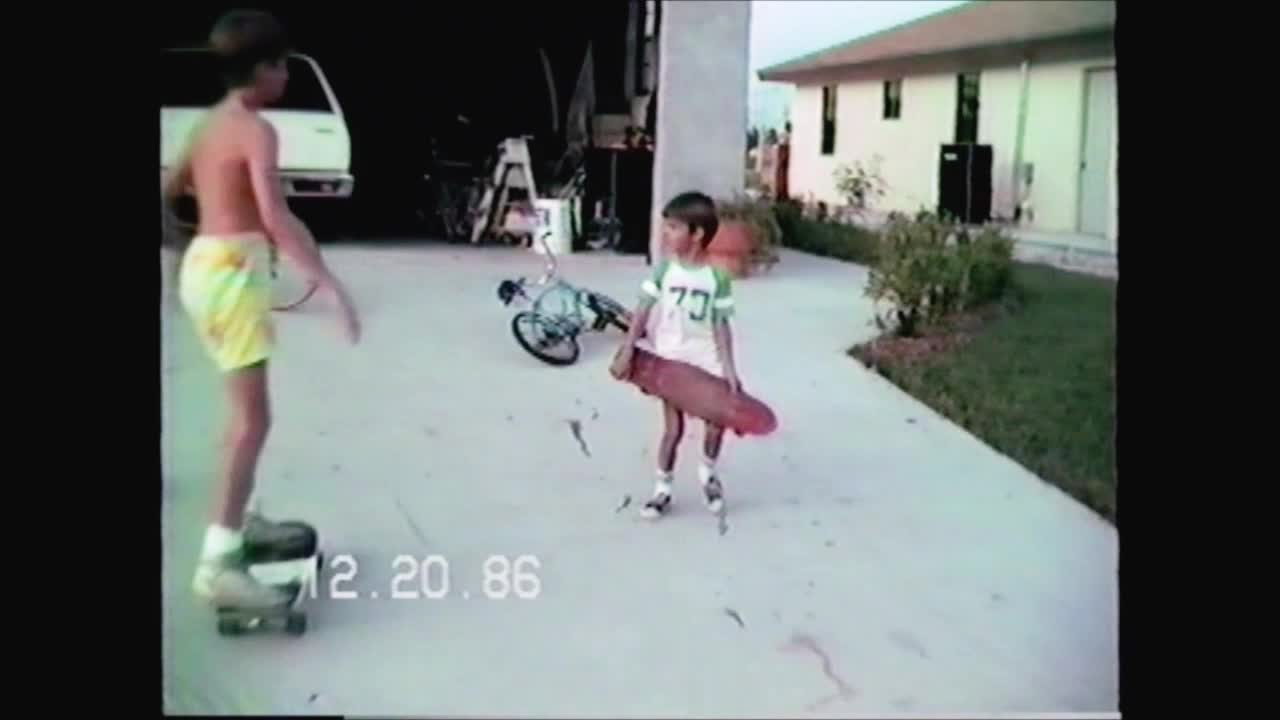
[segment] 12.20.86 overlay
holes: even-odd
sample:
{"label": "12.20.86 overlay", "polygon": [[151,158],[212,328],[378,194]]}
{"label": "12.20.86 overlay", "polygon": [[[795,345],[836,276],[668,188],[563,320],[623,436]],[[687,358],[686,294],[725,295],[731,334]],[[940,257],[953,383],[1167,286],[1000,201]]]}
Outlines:
{"label": "12.20.86 overlay", "polygon": [[437,600],[453,597],[470,598],[533,600],[540,595],[542,588],[538,573],[541,569],[541,563],[536,555],[520,555],[513,560],[504,555],[489,555],[480,566],[480,578],[471,588],[462,582],[455,582],[449,560],[443,555],[433,554],[420,558],[405,554],[397,555],[389,568],[387,582],[357,583],[363,568],[351,554],[340,554],[328,559],[322,573],[309,579],[307,592],[312,599],[324,594],[328,598],[336,600],[371,599],[416,600]]}

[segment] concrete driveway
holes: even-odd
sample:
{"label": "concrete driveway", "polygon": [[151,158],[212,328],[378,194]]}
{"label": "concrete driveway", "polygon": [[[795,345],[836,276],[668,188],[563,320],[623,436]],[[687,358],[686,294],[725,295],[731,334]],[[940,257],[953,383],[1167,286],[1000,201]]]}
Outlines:
{"label": "concrete driveway", "polygon": [[[537,256],[517,250],[403,246],[327,248],[327,257],[352,288],[365,313],[365,341],[345,347],[323,301],[279,318],[280,351],[273,362],[274,427],[258,477],[263,508],[273,518],[302,517],[318,526],[332,566],[312,604],[307,635],[217,636],[211,611],[195,602],[187,589],[204,527],[224,406],[217,379],[168,290],[164,307],[163,561],[165,710],[171,713],[348,714],[585,717],[781,717],[930,712],[1114,712],[1117,707],[1117,533],[1097,516],[843,355],[847,346],[873,334],[861,267],[787,252],[771,275],[739,283],[738,351],[744,382],[778,411],[782,429],[768,439],[728,440],[721,465],[729,499],[726,532],[696,499],[701,428],[690,428],[678,467],[676,514],[655,524],[638,518],[636,508],[652,488],[659,413],[653,402],[607,376],[607,365],[618,334],[586,337],[581,362],[567,369],[544,366],[516,346],[494,288],[502,277],[539,272]],[[646,270],[640,258],[582,254],[561,261],[566,276],[630,303]],[[538,597],[486,598],[483,565],[492,556],[537,558]],[[448,563],[449,589],[438,599],[392,599],[400,555]],[[431,561],[430,587],[441,591],[441,562]],[[337,571],[337,591],[357,591],[357,599],[331,598]],[[417,571],[400,588],[421,588]],[[584,449],[569,427],[579,420]]]}

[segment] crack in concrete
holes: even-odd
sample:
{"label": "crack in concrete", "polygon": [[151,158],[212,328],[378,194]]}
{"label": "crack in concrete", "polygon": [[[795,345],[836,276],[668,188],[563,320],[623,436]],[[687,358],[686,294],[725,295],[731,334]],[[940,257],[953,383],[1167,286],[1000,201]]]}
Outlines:
{"label": "crack in concrete", "polygon": [[398,496],[393,496],[393,500],[415,536],[425,546],[429,545],[424,535],[400,500]]}
{"label": "crack in concrete", "polygon": [[590,458],[591,454],[582,434],[582,424],[580,420],[575,419],[571,419],[567,421],[572,434],[578,442],[583,453],[586,457]]}
{"label": "crack in concrete", "polygon": [[895,630],[890,633],[890,638],[900,647],[907,651],[915,654],[924,659],[930,658],[927,651],[919,641],[912,635],[904,631],[899,630]]}
{"label": "crack in concrete", "polygon": [[726,607],[724,610],[725,614],[737,622],[741,629],[745,629],[745,624],[740,615],[734,609]]}
{"label": "crack in concrete", "polygon": [[615,515],[630,505],[632,499],[629,494],[624,496],[622,500],[620,505],[615,508]]}
{"label": "crack in concrete", "polygon": [[793,635],[790,641],[783,646],[783,650],[806,650],[814,654],[820,659],[823,673],[836,687],[837,693],[818,700],[808,706],[808,711],[814,711],[829,703],[839,699],[849,700],[855,695],[854,689],[842,678],[836,674],[833,662],[827,654],[817,643],[813,637],[798,633]]}

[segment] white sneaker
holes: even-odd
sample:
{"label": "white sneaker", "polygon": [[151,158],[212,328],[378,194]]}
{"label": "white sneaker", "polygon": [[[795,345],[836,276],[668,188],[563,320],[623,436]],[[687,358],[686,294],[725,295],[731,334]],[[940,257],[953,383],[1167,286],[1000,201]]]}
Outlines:
{"label": "white sneaker", "polygon": [[213,560],[204,560],[198,565],[193,582],[193,590],[198,597],[217,606],[256,609],[281,607],[291,602],[292,598],[282,590],[261,583],[244,568],[229,562]]}
{"label": "white sneaker", "polygon": [[672,496],[670,492],[658,491],[640,509],[640,515],[646,519],[656,519],[667,513],[670,509],[672,505]]}
{"label": "white sneaker", "polygon": [[702,487],[705,501],[708,508],[713,514],[720,514],[724,506],[723,489],[719,480],[715,477],[711,477]]}

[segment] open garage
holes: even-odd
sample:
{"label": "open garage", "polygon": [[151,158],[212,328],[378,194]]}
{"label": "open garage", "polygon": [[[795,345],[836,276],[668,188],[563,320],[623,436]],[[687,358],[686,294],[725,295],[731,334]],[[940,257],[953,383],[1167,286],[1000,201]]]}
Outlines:
{"label": "open garage", "polygon": [[[267,7],[284,22],[298,51],[315,58],[340,104],[350,133],[350,173],[356,178],[350,203],[299,202],[303,212],[341,205],[343,235],[411,234],[438,229],[422,222],[433,211],[434,189],[424,175],[439,177],[441,172],[477,176],[490,172],[496,148],[506,138],[530,137],[529,146],[540,193],[553,193],[569,180],[575,165],[591,165],[588,194],[610,194],[609,163],[588,163],[585,156],[622,144],[628,126],[655,135],[657,105],[649,103],[657,78],[657,36],[662,26],[662,5],[651,0],[580,5],[501,5],[485,2],[432,6],[396,4],[373,10],[281,4]],[[221,9],[166,9],[159,24],[161,49],[201,46]],[[619,180],[623,185],[640,185],[647,200],[652,184],[652,158]],[[647,232],[646,211],[639,212],[637,223]],[[165,79],[169,84],[182,83],[181,75]],[[578,152],[565,156],[572,143]]]}

